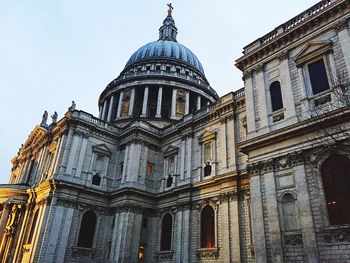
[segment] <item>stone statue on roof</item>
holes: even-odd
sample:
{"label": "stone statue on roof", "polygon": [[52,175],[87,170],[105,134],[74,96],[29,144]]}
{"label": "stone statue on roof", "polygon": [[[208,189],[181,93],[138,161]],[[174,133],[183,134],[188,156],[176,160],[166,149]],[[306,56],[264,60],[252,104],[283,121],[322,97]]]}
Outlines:
{"label": "stone statue on roof", "polygon": [[42,116],[42,120],[40,125],[42,126],[46,126],[47,124],[48,112],[45,110]]}

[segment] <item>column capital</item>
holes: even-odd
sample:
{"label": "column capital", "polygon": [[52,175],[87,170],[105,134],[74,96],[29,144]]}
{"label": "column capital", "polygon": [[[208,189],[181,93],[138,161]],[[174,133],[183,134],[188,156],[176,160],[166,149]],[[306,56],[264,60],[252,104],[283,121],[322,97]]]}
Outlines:
{"label": "column capital", "polygon": [[344,19],[343,19],[339,21],[334,25],[334,30],[335,28],[336,32],[339,32],[344,30],[347,29],[348,25],[348,18]]}

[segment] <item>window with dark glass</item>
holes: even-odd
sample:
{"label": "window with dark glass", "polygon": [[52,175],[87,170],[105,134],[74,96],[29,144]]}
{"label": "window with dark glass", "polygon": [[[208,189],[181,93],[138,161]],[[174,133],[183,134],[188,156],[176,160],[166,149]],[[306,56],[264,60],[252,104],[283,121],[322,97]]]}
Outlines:
{"label": "window with dark glass", "polygon": [[206,205],[203,209],[201,213],[201,248],[214,248],[215,246],[215,225],[214,210],[210,205]]}
{"label": "window with dark glass", "polygon": [[90,210],[85,212],[82,218],[80,228],[77,246],[79,247],[92,248],[93,244],[93,242],[96,226],[97,221],[97,217],[95,213]]}
{"label": "window with dark glass", "polygon": [[166,180],[166,187],[168,188],[172,186],[173,181],[173,177],[169,174]]}
{"label": "window with dark glass", "polygon": [[324,61],[323,59],[320,59],[307,65],[310,78],[311,85],[313,94],[315,95],[329,89],[329,84],[325,66]]}
{"label": "window with dark glass", "polygon": [[92,184],[95,185],[99,186],[101,182],[101,177],[99,173],[97,171],[93,176],[92,180]]}
{"label": "window with dark glass", "polygon": [[274,81],[270,86],[270,93],[271,99],[272,111],[275,111],[280,109],[283,108],[283,102],[282,98],[280,82],[276,81]]}
{"label": "window with dark glass", "polygon": [[160,250],[163,251],[167,251],[171,250],[172,231],[172,216],[169,214],[165,214],[162,220],[161,231],[161,237]]}
{"label": "window with dark glass", "polygon": [[350,168],[350,161],[347,157],[340,155],[333,155],[324,161],[321,168],[321,172],[323,184],[325,195],[328,211],[329,220],[331,225],[350,224],[350,211],[349,207],[350,201],[350,178],[349,174]]}

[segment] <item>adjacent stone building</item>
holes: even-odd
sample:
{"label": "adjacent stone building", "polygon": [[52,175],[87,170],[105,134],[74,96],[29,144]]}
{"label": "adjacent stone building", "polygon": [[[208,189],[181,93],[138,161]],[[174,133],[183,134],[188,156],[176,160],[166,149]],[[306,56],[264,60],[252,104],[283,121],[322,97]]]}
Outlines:
{"label": "adjacent stone building", "polygon": [[0,186],[0,262],[337,262],[350,261],[350,209],[346,206],[350,202],[349,119],[350,115],[348,95],[350,67],[349,0],[329,0],[320,2],[244,48],[244,55],[236,61],[236,66],[243,71],[244,88],[219,97],[206,79],[202,65],[194,53],[176,40],[177,32],[170,4],[167,16],[159,30],[159,39],[140,48],[132,55],[120,75],[106,86],[99,99],[99,118],[77,109],[74,102],[62,119],[57,120],[57,114],[53,114],[51,124],[47,123],[48,113],[44,113],[42,123],[36,126],[16,156],[12,159],[13,167],[9,184]]}

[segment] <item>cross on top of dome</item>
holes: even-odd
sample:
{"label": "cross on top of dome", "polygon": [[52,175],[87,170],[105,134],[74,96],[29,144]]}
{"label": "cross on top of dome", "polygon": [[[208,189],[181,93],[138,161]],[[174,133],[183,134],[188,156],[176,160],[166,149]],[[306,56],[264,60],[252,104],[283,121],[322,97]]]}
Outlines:
{"label": "cross on top of dome", "polygon": [[174,8],[173,7],[171,3],[167,4],[168,8],[168,14],[166,18],[164,19],[163,24],[160,28],[159,31],[159,40],[163,40],[172,41],[176,42],[177,30],[174,19],[172,17],[172,12]]}

